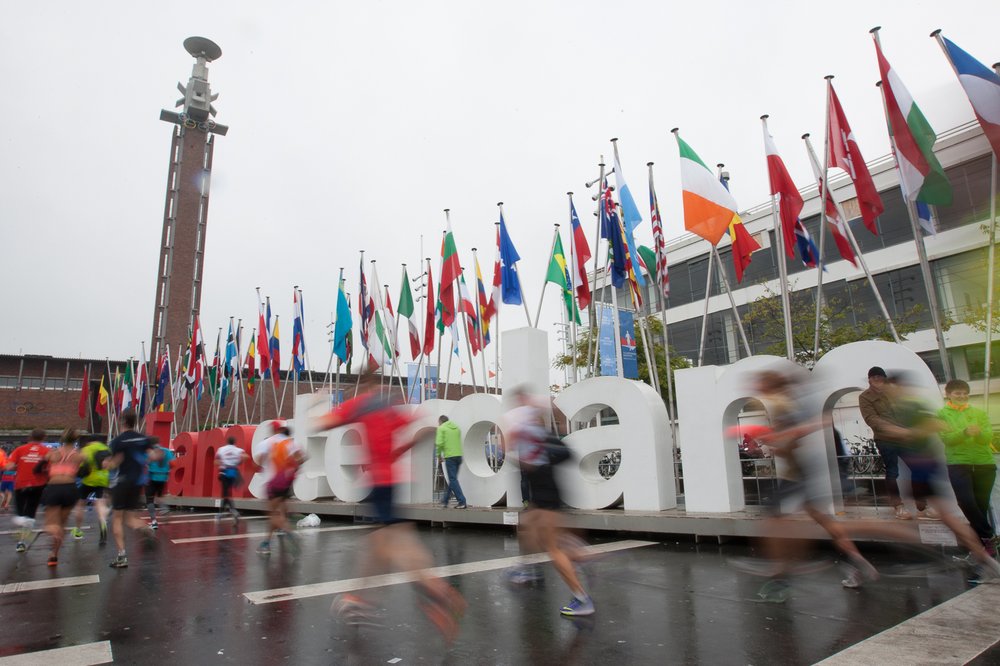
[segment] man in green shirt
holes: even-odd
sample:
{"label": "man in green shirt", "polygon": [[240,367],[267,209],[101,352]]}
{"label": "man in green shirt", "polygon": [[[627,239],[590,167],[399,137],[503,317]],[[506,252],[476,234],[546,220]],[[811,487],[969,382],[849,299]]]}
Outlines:
{"label": "man in green shirt", "polygon": [[457,425],[445,416],[440,416],[439,425],[436,432],[436,451],[439,458],[443,460],[446,469],[448,486],[442,503],[443,507],[447,508],[450,497],[453,493],[457,502],[456,508],[465,509],[467,505],[465,497],[458,480],[458,472],[462,462],[462,447],[461,434]]}
{"label": "man in green shirt", "polygon": [[996,468],[992,451],[992,428],[986,412],[968,405],[969,385],[963,380],[951,380],[945,386],[946,402],[937,414],[946,425],[940,436],[945,446],[949,478],[960,508],[990,554],[996,557],[995,534],[988,520],[990,499],[996,476]]}
{"label": "man in green shirt", "polygon": [[94,506],[98,517],[100,533],[99,544],[106,544],[108,531],[107,529],[108,503],[104,495],[109,485],[109,471],[103,467],[103,461],[110,456],[110,450],[104,442],[98,439],[99,435],[92,435],[90,440],[81,450],[87,474],[81,478],[79,489],[80,498],[75,511],[75,518],[76,526],[72,532],[74,539],[82,539],[84,534],[81,528],[83,521],[85,508],[89,497],[94,496]]}

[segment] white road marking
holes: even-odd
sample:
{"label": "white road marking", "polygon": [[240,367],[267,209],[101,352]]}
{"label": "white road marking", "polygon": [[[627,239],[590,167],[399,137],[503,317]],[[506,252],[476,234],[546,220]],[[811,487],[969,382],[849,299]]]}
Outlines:
{"label": "white road marking", "polygon": [[[230,514],[219,514],[219,517],[215,518],[178,519],[169,519],[161,518],[157,521],[159,526],[176,525],[183,525],[197,523],[231,521]],[[244,517],[240,516],[240,521],[261,520],[269,516],[252,516]],[[150,522],[147,517],[146,522]]]}
{"label": "white road marking", "polygon": [[983,584],[846,649],[818,663],[828,666],[880,665],[888,663],[966,664],[1000,641],[1000,615],[995,611],[1000,603],[1000,584]]}
{"label": "white road marking", "polygon": [[[521,564],[545,563],[551,559],[546,552],[532,555],[508,557],[435,567],[422,570],[379,575],[374,576],[318,583],[244,593],[245,597],[253,604],[261,604],[335,594],[413,582],[425,576],[436,577],[448,577],[502,569]],[[654,545],[658,542],[634,540],[626,540],[591,546],[581,549],[587,554],[594,555]]]}
{"label": "white road marking", "polygon": [[[266,536],[264,532],[249,533],[188,538],[172,539],[171,543],[178,544],[193,543],[256,538]],[[322,532],[342,531],[366,529],[372,529],[376,525],[361,525],[357,526],[348,526],[317,528],[300,529],[295,531],[295,534],[308,534]]]}
{"label": "white road marking", "polygon": [[43,589],[95,584],[100,580],[98,575],[56,578],[11,583],[0,586],[0,594],[3,594]]}
{"label": "white road marking", "polygon": [[0,666],[35,666],[40,663],[56,663],[62,666],[93,666],[114,662],[110,641],[101,641],[92,643],[40,651],[0,658]]}

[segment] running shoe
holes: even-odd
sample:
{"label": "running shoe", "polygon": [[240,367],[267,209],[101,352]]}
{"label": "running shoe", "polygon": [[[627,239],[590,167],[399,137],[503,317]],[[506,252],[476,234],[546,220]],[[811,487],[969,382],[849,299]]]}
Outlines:
{"label": "running shoe", "polygon": [[58,558],[57,557],[53,555],[48,558],[47,562],[47,566],[52,567],[53,567],[57,566],[58,562]]}
{"label": "running shoe", "polygon": [[23,553],[27,551],[27,546],[24,541],[18,541],[16,545],[15,549],[17,553]]}
{"label": "running shoe", "polygon": [[158,528],[158,523],[156,519],[154,519],[149,523],[149,528],[153,530],[157,530]]}
{"label": "running shoe", "polygon": [[544,573],[542,569],[536,565],[510,569],[505,574],[507,582],[514,585],[525,585],[544,580]]}
{"label": "running shoe", "polygon": [[240,515],[238,511],[234,508],[233,507],[230,511],[234,524],[238,523],[240,518]]}
{"label": "running shoe", "polygon": [[271,552],[270,546],[268,541],[264,541],[257,547],[256,552],[261,555],[269,555]]}
{"label": "running shoe", "polygon": [[343,594],[334,601],[331,607],[331,612],[339,619],[350,626],[370,625],[374,626],[379,624],[374,606],[356,595],[350,594]]}
{"label": "running shoe", "polygon": [[791,588],[788,582],[782,579],[772,579],[763,585],[757,594],[761,601],[769,603],[785,603],[790,596]]}
{"label": "running shoe", "polygon": [[845,578],[840,582],[844,588],[855,589],[862,587],[864,581],[861,572],[853,566],[847,565]]}
{"label": "running shoe", "polygon": [[104,545],[107,543],[108,535],[108,529],[106,521],[101,521],[99,525],[100,536],[99,537],[99,545]]}
{"label": "running shoe", "polygon": [[903,520],[912,520],[912,516],[906,509],[903,505],[897,505],[894,509],[894,515],[896,519]]}
{"label": "running shoe", "polygon": [[568,604],[561,608],[560,613],[566,616],[586,616],[594,614],[595,608],[592,599],[588,597],[585,601],[574,597]]}
{"label": "running shoe", "polygon": [[79,540],[84,539],[84,533],[78,526],[72,530],[72,535],[74,539]]}
{"label": "running shoe", "polygon": [[119,555],[113,560],[112,560],[109,566],[112,568],[128,568],[128,558],[124,555]]}
{"label": "running shoe", "polygon": [[940,515],[938,511],[931,507],[928,507],[923,510],[918,512],[918,519],[931,520],[940,520]]}
{"label": "running shoe", "polygon": [[463,503],[461,504],[459,504],[454,508],[459,509],[467,509],[467,504]]}

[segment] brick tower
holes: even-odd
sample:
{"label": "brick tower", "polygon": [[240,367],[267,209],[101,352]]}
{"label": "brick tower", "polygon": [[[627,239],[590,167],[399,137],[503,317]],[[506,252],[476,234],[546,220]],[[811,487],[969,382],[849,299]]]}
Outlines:
{"label": "brick tower", "polygon": [[180,346],[187,344],[188,330],[200,308],[210,185],[215,135],[226,135],[228,127],[215,123],[216,110],[211,104],[218,96],[210,91],[207,64],[221,57],[221,50],[213,41],[200,37],[190,37],[184,41],[184,47],[196,60],[188,85],[177,84],[183,96],[175,105],[183,108],[180,113],[161,110],[160,119],[174,125],[170,153],[160,256],[158,264],[150,360],[154,362],[168,348],[173,362]]}

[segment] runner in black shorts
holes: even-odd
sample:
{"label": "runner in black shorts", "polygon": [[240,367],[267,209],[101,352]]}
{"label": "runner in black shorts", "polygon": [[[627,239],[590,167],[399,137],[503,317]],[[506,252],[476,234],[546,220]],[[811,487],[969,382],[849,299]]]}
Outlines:
{"label": "runner in black shorts", "polygon": [[48,466],[49,481],[44,490],[42,501],[46,505],[45,520],[46,524],[45,528],[54,541],[48,562],[48,566],[56,566],[58,562],[58,553],[63,541],[66,525],[70,514],[78,499],[78,491],[76,485],[76,477],[83,459],[81,455],[75,448],[79,433],[74,429],[67,429],[62,435],[60,447],[47,455],[45,461],[39,464]]}
{"label": "runner in black shorts", "polygon": [[149,460],[159,459],[163,455],[156,450],[154,439],[141,434],[135,431],[137,417],[134,410],[128,409],[122,413],[123,431],[110,443],[111,457],[107,467],[119,469],[117,483],[112,490],[112,506],[115,511],[112,518],[112,531],[118,550],[117,557],[109,564],[113,568],[123,568],[129,566],[126,554],[124,529],[126,524],[132,529],[143,530],[147,539],[155,544],[155,532],[138,517],[135,512],[140,506],[148,476],[146,466]]}

